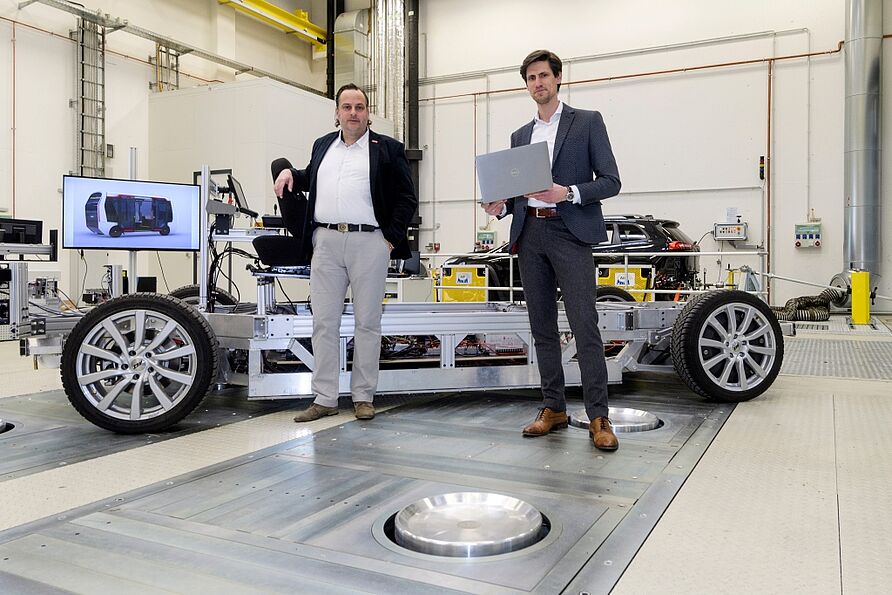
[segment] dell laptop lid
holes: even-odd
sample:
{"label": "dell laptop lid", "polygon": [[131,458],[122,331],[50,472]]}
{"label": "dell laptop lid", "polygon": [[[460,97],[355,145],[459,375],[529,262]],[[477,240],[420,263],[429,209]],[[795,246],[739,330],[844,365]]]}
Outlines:
{"label": "dell laptop lid", "polygon": [[532,144],[476,156],[477,173],[481,194],[481,202],[488,203],[549,189],[552,185],[552,179],[550,159],[546,141]]}

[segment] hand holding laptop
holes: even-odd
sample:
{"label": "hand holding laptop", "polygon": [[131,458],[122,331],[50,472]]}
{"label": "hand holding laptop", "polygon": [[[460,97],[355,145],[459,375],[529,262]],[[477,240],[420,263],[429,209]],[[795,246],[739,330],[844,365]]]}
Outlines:
{"label": "hand holding laptop", "polygon": [[528,198],[539,200],[547,203],[556,204],[567,200],[568,190],[566,186],[562,186],[555,183],[554,182],[551,188],[540,192],[531,193],[524,195]]}
{"label": "hand holding laptop", "polygon": [[[523,196],[548,203],[555,204],[568,200],[568,188],[554,183],[550,189],[538,192],[526,194]],[[488,215],[497,217],[501,215],[506,202],[504,199],[493,202],[480,204]]]}
{"label": "hand holding laptop", "polygon": [[494,202],[488,203],[481,203],[481,207],[484,209],[487,214],[491,216],[498,217],[501,215],[506,203],[505,199]]}

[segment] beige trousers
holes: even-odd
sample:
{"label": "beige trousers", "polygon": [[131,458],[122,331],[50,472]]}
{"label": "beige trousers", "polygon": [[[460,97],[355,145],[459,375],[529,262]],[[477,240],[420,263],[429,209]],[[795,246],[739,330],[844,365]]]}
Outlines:
{"label": "beige trousers", "polygon": [[315,363],[312,386],[317,404],[329,407],[337,406],[339,391],[339,345],[341,320],[348,285],[351,289],[355,322],[353,361],[351,377],[351,393],[354,402],[372,402],[376,391],[379,368],[381,337],[381,320],[390,250],[380,230],[369,232],[341,232],[325,228],[315,228],[313,236],[314,251],[311,263],[310,289],[313,318],[313,330],[312,341]]}

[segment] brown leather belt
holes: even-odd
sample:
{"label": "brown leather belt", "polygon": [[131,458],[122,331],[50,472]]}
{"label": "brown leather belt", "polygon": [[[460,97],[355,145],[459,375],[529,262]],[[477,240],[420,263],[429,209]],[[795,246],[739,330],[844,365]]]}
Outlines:
{"label": "brown leather belt", "polygon": [[527,207],[527,215],[532,217],[539,218],[545,218],[554,217],[558,216],[558,212],[556,208],[543,208]]}

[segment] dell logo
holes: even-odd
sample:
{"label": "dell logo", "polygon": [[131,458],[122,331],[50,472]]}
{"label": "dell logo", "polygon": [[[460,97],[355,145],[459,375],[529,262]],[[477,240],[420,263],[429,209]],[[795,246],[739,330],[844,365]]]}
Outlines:
{"label": "dell logo", "polygon": [[517,177],[519,174],[520,173],[518,169],[516,168],[512,168],[510,171],[510,175],[513,177]]}

